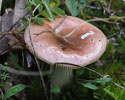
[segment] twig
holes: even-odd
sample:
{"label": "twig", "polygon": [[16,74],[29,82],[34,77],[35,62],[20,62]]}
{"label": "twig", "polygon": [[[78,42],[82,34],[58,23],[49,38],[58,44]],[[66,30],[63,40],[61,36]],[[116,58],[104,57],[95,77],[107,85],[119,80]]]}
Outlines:
{"label": "twig", "polygon": [[40,5],[39,3],[33,11],[33,15],[37,9],[38,9]]}
{"label": "twig", "polygon": [[6,100],[6,99],[1,88],[0,87],[0,91],[2,98],[2,100]]}
{"label": "twig", "polygon": [[[6,67],[0,64],[0,70],[4,70],[5,68],[5,71],[9,72],[9,73],[18,75],[29,76],[40,76],[40,73],[39,72],[29,71],[21,71],[8,67]],[[43,74],[43,76],[48,75],[52,72],[48,71],[44,71]]]}
{"label": "twig", "polygon": [[66,16],[64,16],[60,23],[58,24],[60,25],[56,25],[58,26],[54,28],[54,32],[56,32],[61,25],[63,24],[66,19]]}
{"label": "twig", "polygon": [[[5,34],[1,36],[0,39],[4,38],[6,35]],[[1,34],[1,33],[0,32],[0,34]]]}
{"label": "twig", "polygon": [[[28,12],[23,16],[16,22],[12,25],[8,31],[8,34],[9,33],[13,33],[11,31],[16,24],[24,17],[31,12]],[[1,39],[5,37],[7,33],[7,32],[0,32],[0,35],[2,33],[6,33],[4,34],[0,37],[0,39]]]}
{"label": "twig", "polygon": [[123,30],[119,30],[121,31],[108,36],[107,38],[109,39],[116,36],[120,34],[120,36],[123,32]]}
{"label": "twig", "polygon": [[120,33],[118,32],[116,33],[115,33],[106,37],[109,39],[118,35]]}
{"label": "twig", "polygon": [[[100,73],[94,70],[84,66],[83,68],[84,68],[90,71],[95,73],[101,77],[104,78],[104,75],[100,74]],[[61,64],[74,66],[80,68],[81,67],[82,69],[82,66],[81,66],[74,64],[62,62],[58,62],[60,63],[54,63],[57,64]],[[118,84],[112,81],[111,82],[111,83],[119,87],[124,90],[125,90],[125,87],[121,86]]]}
{"label": "twig", "polygon": [[120,88],[125,90],[125,87],[121,86],[118,84],[112,81],[111,82],[111,83],[119,87],[120,87]]}
{"label": "twig", "polygon": [[46,87],[43,77],[42,71],[41,71],[39,63],[37,59],[35,51],[34,46],[32,42],[32,39],[30,33],[31,35],[30,30],[30,25],[31,21],[31,17],[30,15],[29,22],[29,33],[28,31],[29,35],[30,41],[33,53],[36,63],[37,66],[39,71],[42,83],[43,87],[45,92],[46,100],[48,100],[48,96]]}
{"label": "twig", "polygon": [[110,0],[108,6],[107,5],[107,9],[110,13],[110,9],[112,0]]}
{"label": "twig", "polygon": [[121,30],[119,25],[120,24],[115,21],[115,24],[118,31],[120,31]]}
{"label": "twig", "polygon": [[[89,8],[95,10],[100,10],[98,11],[103,10],[102,8],[91,5],[86,5],[86,8]],[[121,10],[115,11],[113,12],[113,10],[109,10],[109,12],[112,12],[115,14],[116,13],[122,12],[120,13],[124,12],[124,11],[120,9]]]}
{"label": "twig", "polygon": [[[41,32],[34,34],[38,36],[39,35],[46,32],[49,32],[55,35],[56,34],[57,36],[58,32],[57,32],[59,27],[63,24],[66,18],[66,16],[64,16],[60,23],[52,30],[45,30]],[[58,36],[59,36],[59,35],[58,34]]]}
{"label": "twig", "polygon": [[[115,16],[116,11],[115,13],[113,10],[113,13],[110,9],[110,8],[112,0],[110,0],[108,5],[106,9],[102,4],[104,10],[110,15],[108,16]],[[116,21],[114,21],[115,27],[116,25],[117,30],[121,32],[121,29],[118,22]],[[119,19],[124,22],[124,20],[123,20],[125,17],[118,17],[118,21]]]}
{"label": "twig", "polygon": [[20,42],[17,42],[15,43],[7,48],[7,49],[1,52],[0,51],[0,55],[4,54],[5,53],[9,50],[14,46]]}
{"label": "twig", "polygon": [[61,1],[65,4],[66,7],[69,11],[72,17],[72,14],[69,8],[65,2],[64,0]]}
{"label": "twig", "polygon": [[15,25],[24,17],[29,14],[30,14],[29,10],[25,15],[21,17],[18,21],[13,24],[8,31],[8,32],[12,30]]}
{"label": "twig", "polygon": [[92,9],[97,10],[101,10],[101,8],[89,5],[86,5],[86,7]]}

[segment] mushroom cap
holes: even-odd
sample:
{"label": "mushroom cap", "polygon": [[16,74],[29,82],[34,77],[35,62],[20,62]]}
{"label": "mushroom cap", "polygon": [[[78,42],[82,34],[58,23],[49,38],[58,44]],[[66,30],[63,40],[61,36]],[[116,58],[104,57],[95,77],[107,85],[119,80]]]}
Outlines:
{"label": "mushroom cap", "polygon": [[[54,22],[49,22],[48,20],[44,19],[44,23],[43,25],[39,25],[35,23],[31,24],[29,28],[28,26],[25,32],[24,39],[28,49],[32,52],[33,52],[31,42],[32,39],[32,41],[36,55],[38,58],[47,62],[53,64],[61,62],[70,63],[82,66],[82,67],[94,62],[100,58],[100,57],[104,52],[106,48],[107,42],[107,40],[104,34],[98,28],[87,22],[75,17],[70,16],[66,16],[65,20],[62,22],[60,21],[62,21],[64,17],[56,17]],[[78,25],[79,27],[71,36],[67,37],[64,37],[75,29]],[[55,29],[56,27],[55,33],[56,34],[54,34],[50,32],[43,32],[43,31],[51,30],[51,31]],[[75,66],[67,66],[70,67],[76,68]],[[38,34],[41,32],[42,32],[44,33]],[[31,35],[31,40],[30,41],[30,37]],[[29,35],[29,31],[30,29],[30,33]]]}

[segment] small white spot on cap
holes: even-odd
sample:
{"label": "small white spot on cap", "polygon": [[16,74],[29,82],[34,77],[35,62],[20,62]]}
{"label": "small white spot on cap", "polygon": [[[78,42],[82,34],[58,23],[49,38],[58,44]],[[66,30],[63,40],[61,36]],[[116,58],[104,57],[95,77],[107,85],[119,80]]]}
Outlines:
{"label": "small white spot on cap", "polygon": [[84,39],[90,35],[92,35],[96,34],[92,31],[90,31],[81,36],[81,39]]}

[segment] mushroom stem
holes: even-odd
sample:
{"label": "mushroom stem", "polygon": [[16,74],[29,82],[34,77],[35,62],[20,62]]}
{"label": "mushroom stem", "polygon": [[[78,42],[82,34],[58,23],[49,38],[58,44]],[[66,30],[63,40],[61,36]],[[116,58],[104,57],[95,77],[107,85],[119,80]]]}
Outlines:
{"label": "mushroom stem", "polygon": [[65,67],[67,68],[61,67],[55,67],[54,70],[53,75],[52,73],[51,80],[52,88],[56,87],[60,88],[64,86],[70,82],[73,75],[73,69],[71,68]]}

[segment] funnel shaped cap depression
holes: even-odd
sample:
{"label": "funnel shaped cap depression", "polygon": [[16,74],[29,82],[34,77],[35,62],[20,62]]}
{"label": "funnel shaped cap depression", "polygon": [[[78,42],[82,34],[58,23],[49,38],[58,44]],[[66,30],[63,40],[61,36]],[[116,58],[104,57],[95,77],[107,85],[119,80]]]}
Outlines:
{"label": "funnel shaped cap depression", "polygon": [[[52,64],[62,62],[76,64],[81,66],[85,66],[89,64],[94,62],[100,58],[100,57],[104,52],[106,48],[107,40],[104,34],[96,27],[78,18],[69,16],[66,16],[65,20],[62,23],[62,21],[64,17],[56,17],[54,22],[49,22],[48,20],[44,20],[44,25],[39,25],[35,23],[31,24],[30,27],[27,27],[24,37],[26,44],[29,50],[32,52],[32,48],[30,39],[29,32],[30,30],[30,33],[35,52],[38,58]],[[50,32],[42,32],[44,33],[40,34],[39,33],[43,31],[50,30],[54,30],[56,27],[55,33],[56,35]],[[78,29],[74,31],[74,33],[69,35],[74,29]],[[40,35],[36,35],[36,34],[39,34]]]}

